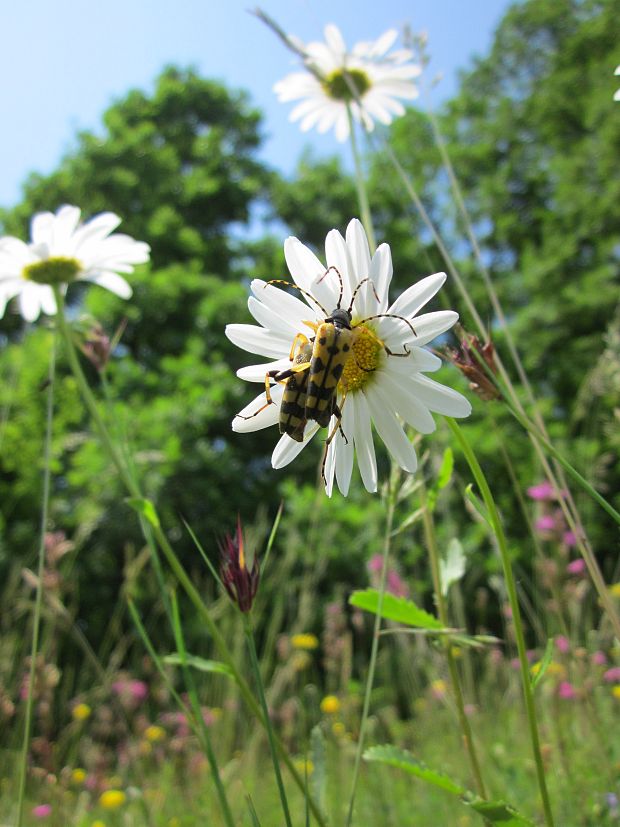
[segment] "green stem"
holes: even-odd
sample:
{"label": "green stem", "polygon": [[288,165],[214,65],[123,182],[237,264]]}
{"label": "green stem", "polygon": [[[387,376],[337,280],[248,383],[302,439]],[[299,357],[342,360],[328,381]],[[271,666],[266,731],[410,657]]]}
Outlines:
{"label": "green stem", "polygon": [[193,677],[187,664],[187,656],[176,595],[173,591],[171,602],[174,635],[177,648],[181,661],[181,666],[193,713],[202,736],[211,772],[216,788],[221,807],[227,827],[236,827],[221,777],[209,730],[204,720],[198,698]]}
{"label": "green stem", "polygon": [[394,471],[392,473],[387,494],[386,523],[377,607],[374,624],[372,644],[364,697],[353,775],[346,826],[350,827],[352,821],[354,804],[364,744],[365,732],[368,718],[379,644],[384,597],[386,588],[388,564],[393,521],[396,499],[394,479]]}
{"label": "green stem", "polygon": [[285,790],[281,774],[273,729],[271,723],[262,680],[254,639],[251,621],[248,613],[244,613],[243,617],[244,623],[244,630],[248,646],[252,668],[266,727],[271,755],[282,807],[287,827],[292,827],[291,819]]}
{"label": "green stem", "polygon": [[554,827],[554,822],[546,782],[541,752],[537,720],[523,628],[515,581],[513,573],[506,539],[499,514],[490,488],[480,465],[462,430],[453,419],[446,417],[446,421],[464,454],[484,500],[498,544],[511,611],[518,653],[522,686],[539,788],[547,827]]}
{"label": "green stem", "polygon": [[[202,598],[181,564],[157,519],[150,527],[157,542],[175,576],[186,593],[211,637],[219,655],[230,667],[233,677],[246,704],[262,725],[266,727],[266,722],[250,688],[238,669],[225,641]],[[143,500],[144,498],[138,484],[125,469],[121,453],[116,448],[81,368],[69,327],[64,314],[64,298],[58,289],[55,293],[58,305],[57,319],[60,332],[65,342],[69,361],[84,402],[92,416],[101,438],[102,442],[118,472],[121,479],[131,496]],[[281,742],[276,739],[280,755],[300,790],[305,793],[305,782]],[[314,799],[310,798],[310,806],[319,826],[326,827],[326,822]]]}
{"label": "green stem", "polygon": [[[463,695],[456,663],[452,648],[452,641],[448,634],[444,644],[450,676],[459,722],[467,750],[473,775],[478,792],[481,797],[486,799],[487,795],[468,717],[465,712]],[[426,489],[423,483],[421,487],[421,503],[423,510],[423,519],[424,533],[429,554],[430,565],[436,604],[439,618],[445,628],[450,627],[447,605],[442,589],[439,560],[439,553],[432,514],[427,505]]]}
{"label": "green stem", "polygon": [[38,653],[43,595],[43,584],[45,560],[45,536],[48,522],[51,475],[51,455],[56,355],[56,335],[55,331],[50,356],[46,410],[46,420],[42,503],[39,547],[38,551],[37,582],[34,611],[30,663],[28,692],[27,696],[23,740],[20,760],[17,805],[17,827],[22,827],[23,816],[29,747],[32,727],[36,662]]}
{"label": "green stem", "polygon": [[355,181],[361,217],[368,239],[371,255],[373,254],[376,248],[376,241],[366,188],[361,159],[359,154],[355,132],[355,124],[352,115],[350,105],[347,104],[347,113],[349,124],[350,140],[355,169]]}

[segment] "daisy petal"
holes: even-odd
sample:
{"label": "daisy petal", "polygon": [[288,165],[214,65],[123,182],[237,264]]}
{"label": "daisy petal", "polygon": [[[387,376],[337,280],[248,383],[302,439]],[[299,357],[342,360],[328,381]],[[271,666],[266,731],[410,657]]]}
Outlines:
{"label": "daisy petal", "polygon": [[312,425],[307,427],[304,436],[303,442],[298,442],[294,440],[286,434],[282,435],[273,452],[271,461],[273,469],[279,469],[284,467],[297,457],[312,438],[318,431],[319,426],[312,422]]}
{"label": "daisy petal", "polygon": [[364,391],[374,425],[379,435],[394,458],[404,470],[414,473],[417,468],[417,458],[413,446],[406,436],[393,411],[386,403],[385,398],[371,385]]}
{"label": "daisy petal", "polygon": [[353,396],[347,403],[352,407],[354,414],[354,441],[356,454],[361,477],[366,490],[372,493],[377,491],[377,466],[371,427],[371,419],[366,398],[362,392]]}
{"label": "daisy petal", "polygon": [[288,357],[290,351],[291,341],[281,336],[253,325],[241,324],[228,324],[225,329],[225,334],[233,344],[249,352],[277,359]]}
{"label": "daisy petal", "polygon": [[471,404],[468,399],[458,392],[422,375],[418,375],[410,380],[410,385],[417,398],[435,412],[451,417],[460,418],[468,416],[472,410]]}
{"label": "daisy petal", "polygon": [[108,290],[121,298],[126,299],[130,298],[133,292],[131,287],[123,277],[112,271],[104,271],[89,275],[83,279],[98,285]]}

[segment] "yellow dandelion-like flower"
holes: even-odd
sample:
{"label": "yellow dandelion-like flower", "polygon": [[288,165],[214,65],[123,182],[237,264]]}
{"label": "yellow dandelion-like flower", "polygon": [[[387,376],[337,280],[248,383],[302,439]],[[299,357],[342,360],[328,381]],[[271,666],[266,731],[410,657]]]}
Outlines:
{"label": "yellow dandelion-like flower", "polygon": [[609,588],[609,591],[612,596],[616,598],[620,598],[620,582],[612,584]]}
{"label": "yellow dandelion-like flower", "polygon": [[320,706],[321,711],[325,714],[336,714],[340,711],[341,705],[340,701],[337,696],[333,695],[326,695],[322,700]]}
{"label": "yellow dandelion-like flower", "polygon": [[530,672],[532,676],[536,676],[539,672],[541,668],[541,662],[535,662],[530,668]]}
{"label": "yellow dandelion-like flower", "polygon": [[547,669],[547,674],[551,677],[562,678],[566,676],[566,668],[561,664],[557,662],[552,661],[549,665]]}
{"label": "yellow dandelion-like flower", "polygon": [[314,634],[308,633],[300,633],[292,636],[291,641],[293,648],[303,650],[315,650],[319,645],[318,639]]}
{"label": "yellow dandelion-like flower", "polygon": [[96,821],[92,822],[91,827],[106,827],[106,823],[101,820],[94,820]]}
{"label": "yellow dandelion-like flower", "polygon": [[612,693],[613,697],[619,700],[620,700],[620,684],[616,685],[612,688]]}
{"label": "yellow dandelion-like flower", "polygon": [[165,739],[166,735],[166,731],[160,726],[156,725],[151,725],[146,728],[144,734],[145,738],[151,743],[155,743],[160,742]]}
{"label": "yellow dandelion-like flower", "polygon": [[338,721],[332,724],[332,731],[335,736],[340,737],[344,735],[346,731],[345,725],[342,722]]}
{"label": "yellow dandelion-like flower", "polygon": [[102,793],[99,799],[99,803],[104,809],[113,810],[119,809],[126,801],[126,795],[123,791],[115,789],[110,789]]}
{"label": "yellow dandelion-like flower", "polygon": [[82,784],[85,780],[87,776],[86,771],[82,768],[75,768],[71,774],[72,781],[77,784]]}
{"label": "yellow dandelion-like flower", "polygon": [[90,716],[92,711],[90,706],[85,703],[79,703],[73,708],[72,713],[74,720],[79,721],[83,721],[87,720]]}

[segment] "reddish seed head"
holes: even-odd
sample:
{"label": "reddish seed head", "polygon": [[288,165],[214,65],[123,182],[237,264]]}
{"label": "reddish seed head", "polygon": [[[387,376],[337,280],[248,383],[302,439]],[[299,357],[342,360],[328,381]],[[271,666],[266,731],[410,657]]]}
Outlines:
{"label": "reddish seed head", "polygon": [[491,373],[495,375],[497,370],[494,347],[491,341],[482,344],[476,335],[463,333],[460,350],[447,348],[447,356],[453,363],[470,381],[470,389],[485,401],[489,401],[501,398],[501,393],[486,371],[482,363],[486,364]]}
{"label": "reddish seed head", "polygon": [[223,542],[219,544],[221,555],[220,576],[229,596],[238,606],[241,611],[247,614],[251,609],[258,586],[260,573],[256,555],[253,561],[252,568],[248,569],[240,520],[238,517],[237,527],[235,535],[225,535]]}

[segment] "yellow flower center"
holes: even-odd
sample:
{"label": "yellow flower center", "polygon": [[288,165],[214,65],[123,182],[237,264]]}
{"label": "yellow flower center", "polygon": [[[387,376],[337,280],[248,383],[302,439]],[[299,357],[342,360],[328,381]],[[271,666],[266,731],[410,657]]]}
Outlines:
{"label": "yellow flower center", "polygon": [[55,285],[66,284],[74,281],[82,269],[82,265],[76,259],[63,257],[53,257],[32,263],[24,267],[22,274],[23,278],[40,284],[57,286]]}
{"label": "yellow flower center", "polygon": [[338,101],[351,102],[357,98],[361,98],[371,88],[371,82],[368,76],[364,71],[357,69],[338,69],[329,74],[322,80],[321,84],[326,94],[331,98]]}
{"label": "yellow flower center", "polygon": [[365,325],[353,326],[352,353],[345,365],[338,387],[343,394],[363,389],[372,379],[376,370],[380,366],[381,355],[384,351],[383,344],[374,331]]}

